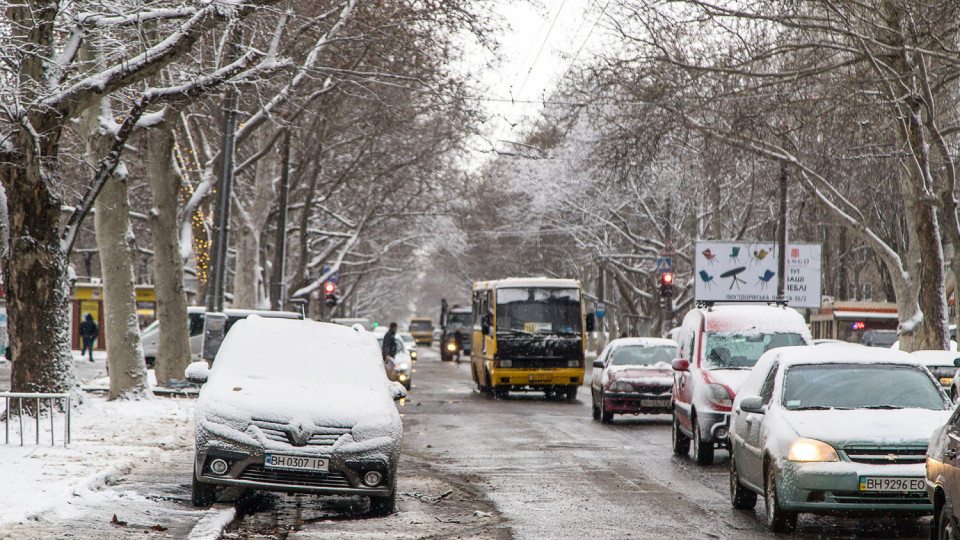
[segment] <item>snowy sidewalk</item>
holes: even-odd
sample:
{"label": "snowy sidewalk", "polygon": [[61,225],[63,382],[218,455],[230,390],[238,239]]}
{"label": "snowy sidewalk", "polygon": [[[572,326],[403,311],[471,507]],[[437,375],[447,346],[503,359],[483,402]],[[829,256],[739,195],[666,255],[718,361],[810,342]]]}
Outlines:
{"label": "snowy sidewalk", "polygon": [[[167,461],[171,454],[192,457],[194,398],[155,398],[136,401],[109,401],[103,396],[83,393],[81,404],[72,410],[71,445],[63,447],[63,414],[55,414],[55,446],[50,445],[50,420],[45,415],[40,422],[40,445],[35,445],[34,419],[24,419],[24,446],[20,446],[19,422],[15,416],[10,421],[10,444],[4,444],[5,425],[0,421],[0,480],[4,488],[0,491],[0,531],[15,534],[33,531],[45,537],[52,527],[86,519],[91,507],[109,513],[134,498],[145,499],[123,487],[111,487],[131,471]],[[193,522],[212,517],[209,512],[192,510],[188,503],[182,503]],[[189,484],[189,464],[182,475],[177,473],[176,482]],[[152,501],[148,499],[139,504],[149,514]],[[204,538],[215,538],[220,534],[214,526]],[[9,537],[0,532],[0,539]]]}

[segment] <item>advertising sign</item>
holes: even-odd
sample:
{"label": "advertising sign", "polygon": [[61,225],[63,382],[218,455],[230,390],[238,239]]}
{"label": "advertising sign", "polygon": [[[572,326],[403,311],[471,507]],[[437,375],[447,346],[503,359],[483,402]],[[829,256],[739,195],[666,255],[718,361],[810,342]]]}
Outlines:
{"label": "advertising sign", "polygon": [[[767,242],[698,241],[696,249],[695,266],[695,298],[699,301],[776,301],[778,278],[778,256],[776,242]],[[787,244],[785,295],[789,306],[800,308],[820,308],[821,268],[821,254],[822,248],[820,244]]]}

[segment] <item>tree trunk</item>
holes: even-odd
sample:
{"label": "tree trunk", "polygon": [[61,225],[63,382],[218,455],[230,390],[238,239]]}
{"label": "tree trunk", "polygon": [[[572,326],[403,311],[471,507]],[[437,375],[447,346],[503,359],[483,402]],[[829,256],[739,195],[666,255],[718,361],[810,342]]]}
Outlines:
{"label": "tree trunk", "polygon": [[129,222],[129,206],[127,198],[127,182],[125,176],[113,175],[106,183],[96,201],[95,223],[97,242],[100,254],[104,293],[103,298],[107,355],[110,369],[110,399],[123,398],[138,398],[148,396],[150,392],[144,360],[136,311],[134,279],[132,268],[132,255],[134,248],[134,238]]}
{"label": "tree trunk", "polygon": [[177,218],[177,209],[181,180],[172,167],[172,155],[174,139],[169,123],[165,122],[147,134],[146,165],[146,175],[151,189],[153,206],[150,215],[150,223],[153,240],[155,273],[155,291],[157,298],[157,316],[160,322],[157,354],[154,365],[157,382],[159,386],[168,386],[171,380],[183,380],[184,371],[191,360],[187,303],[183,281],[183,266],[181,257]]}
{"label": "tree trunk", "polygon": [[[240,211],[236,212],[239,223],[236,245],[237,253],[232,307],[259,309],[265,307],[262,287],[261,238],[272,206],[276,199],[276,193],[273,187],[275,176],[275,163],[266,159],[260,159],[256,165],[254,196],[246,212]],[[264,132],[263,140],[268,142],[271,137]]]}

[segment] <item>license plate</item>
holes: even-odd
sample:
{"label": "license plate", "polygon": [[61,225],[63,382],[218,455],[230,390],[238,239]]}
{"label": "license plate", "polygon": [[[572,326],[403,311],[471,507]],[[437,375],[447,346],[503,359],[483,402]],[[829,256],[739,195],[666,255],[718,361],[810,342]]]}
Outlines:
{"label": "license plate", "polygon": [[265,468],[296,470],[301,470],[317,472],[327,472],[329,469],[329,459],[321,457],[308,457],[273,454],[265,454],[265,460],[264,464]]}
{"label": "license plate", "polygon": [[548,373],[544,373],[540,374],[531,374],[529,377],[531,381],[548,381],[552,380],[552,374]]}
{"label": "license plate", "polygon": [[887,477],[859,476],[860,491],[883,492],[908,492],[925,491],[925,484],[923,478],[913,477]]}
{"label": "license plate", "polygon": [[640,403],[641,407],[662,408],[666,408],[670,406],[670,402],[669,398],[664,400],[641,400]]}

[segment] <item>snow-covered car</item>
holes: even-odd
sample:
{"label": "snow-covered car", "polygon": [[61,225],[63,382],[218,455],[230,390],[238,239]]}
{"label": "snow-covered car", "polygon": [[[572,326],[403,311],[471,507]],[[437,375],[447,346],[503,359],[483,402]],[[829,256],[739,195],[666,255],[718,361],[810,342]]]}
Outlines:
{"label": "snow-covered car", "polygon": [[673,381],[672,360],[677,357],[678,348],[676,342],[670,339],[648,338],[621,338],[610,342],[593,364],[593,374],[591,386],[593,418],[609,424],[613,419],[614,414],[667,413],[671,412],[671,392]]}
{"label": "snow-covered car", "polygon": [[927,449],[926,472],[926,488],[928,497],[933,503],[933,521],[931,529],[931,538],[939,539],[960,538],[960,463],[960,408],[956,408],[946,423],[935,430]]}
{"label": "snow-covered car", "polygon": [[748,304],[722,305],[717,304],[692,309],[684,318],[679,336],[680,357],[673,361],[674,370],[672,447],[675,454],[684,456],[689,452],[692,439],[696,464],[705,465],[713,462],[715,446],[726,447],[728,443],[730,410],[737,391],[763,352],[780,347],[811,344],[812,339],[803,318],[797,311],[783,306]]}
{"label": "snow-covered car", "polygon": [[928,368],[928,369],[950,395],[955,402],[958,394],[953,382],[957,371],[960,366],[960,353],[954,351],[932,350],[922,350],[911,353],[919,362]]}
{"label": "snow-covered car", "polygon": [[777,533],[794,528],[798,513],[873,513],[919,515],[931,513],[933,506],[925,491],[924,470],[928,442],[936,429],[950,417],[950,404],[937,381],[914,357],[898,351],[842,345],[824,345],[816,347],[789,347],[766,353],[757,363],[734,401],[731,429],[730,492],[732,506],[739,509],[753,509],[759,494],[765,497],[767,525]]}
{"label": "snow-covered car", "polygon": [[407,348],[411,358],[413,362],[416,362],[418,357],[418,348],[417,343],[413,335],[409,332],[398,332],[397,334],[403,341]]}
{"label": "snow-covered car", "polygon": [[[190,306],[187,308],[188,314],[189,340],[192,359],[199,360],[202,348],[205,306]],[[156,319],[141,331],[141,343],[143,348],[145,360],[148,367],[153,367],[159,352],[159,319]]]}
{"label": "snow-covered car", "polygon": [[406,396],[406,389],[386,378],[376,339],[364,329],[311,321],[273,319],[251,316],[236,323],[219,350],[212,369],[204,361],[191,364],[184,373],[190,381],[204,383],[196,405],[195,422],[196,448],[191,501],[197,506],[209,506],[215,501],[221,488],[236,487],[270,491],[369,496],[371,514],[392,513],[396,495],[396,478],[402,435],[402,423],[393,402]]}
{"label": "snow-covered car", "polygon": [[[412,382],[412,366],[413,360],[405,343],[398,333],[394,338],[397,344],[397,353],[393,361],[393,365],[384,364],[384,368],[389,379],[403,384],[405,388],[410,389]],[[382,352],[383,343],[386,333],[379,334],[374,334]]]}

